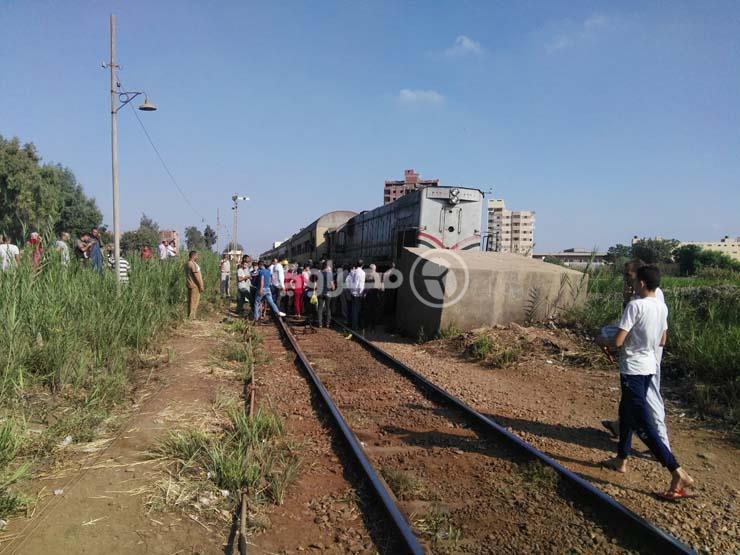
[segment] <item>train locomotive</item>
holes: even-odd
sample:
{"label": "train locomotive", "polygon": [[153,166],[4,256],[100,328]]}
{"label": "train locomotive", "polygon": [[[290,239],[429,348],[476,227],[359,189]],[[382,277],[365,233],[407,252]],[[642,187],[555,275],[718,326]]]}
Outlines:
{"label": "train locomotive", "polygon": [[316,220],[276,247],[261,254],[262,258],[285,258],[303,264],[325,258],[332,260],[335,265],[348,264],[361,258],[366,263],[374,262],[381,270],[397,260],[404,247],[434,248],[467,251],[480,251],[481,216],[483,195],[478,189],[458,187],[443,187],[435,186],[412,191],[392,203],[358,214],[345,211],[330,212]]}

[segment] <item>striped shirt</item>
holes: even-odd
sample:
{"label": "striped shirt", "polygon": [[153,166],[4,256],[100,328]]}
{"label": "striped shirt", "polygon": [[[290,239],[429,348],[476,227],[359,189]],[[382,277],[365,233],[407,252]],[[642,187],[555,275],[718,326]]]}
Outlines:
{"label": "striped shirt", "polygon": [[[130,266],[128,262],[124,257],[120,257],[119,261],[120,267],[119,277],[121,282],[128,282],[129,280]],[[111,269],[115,271],[115,258],[111,255],[108,260]]]}

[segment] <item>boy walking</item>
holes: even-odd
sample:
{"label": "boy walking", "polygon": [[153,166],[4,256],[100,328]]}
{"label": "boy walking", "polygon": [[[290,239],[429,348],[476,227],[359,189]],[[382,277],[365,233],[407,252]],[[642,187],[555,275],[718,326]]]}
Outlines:
{"label": "boy walking", "polygon": [[605,466],[621,473],[627,472],[627,460],[631,446],[632,435],[634,431],[649,448],[657,460],[671,472],[672,478],[669,489],[661,496],[673,500],[692,496],[684,490],[694,485],[694,480],[680,466],[670,450],[658,434],[648,409],[646,395],[652,381],[655,377],[659,362],[659,349],[665,344],[667,327],[667,307],[657,299],[655,292],[660,282],[660,272],[655,266],[644,266],[637,269],[635,289],[640,298],[629,302],[623,313],[615,340],[615,347],[621,348],[620,363],[620,374],[621,396],[619,411],[620,426],[617,458],[606,461]]}

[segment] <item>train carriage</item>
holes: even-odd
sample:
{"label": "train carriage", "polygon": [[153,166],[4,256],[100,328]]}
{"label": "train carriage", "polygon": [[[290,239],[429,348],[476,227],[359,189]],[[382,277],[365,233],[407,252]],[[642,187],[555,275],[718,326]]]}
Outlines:
{"label": "train carriage", "polygon": [[455,187],[428,187],[410,193],[392,203],[359,214],[327,234],[328,256],[337,264],[344,264],[359,259],[385,267],[396,261],[403,247],[439,248],[454,250],[480,250],[480,238],[482,194],[478,189]]}

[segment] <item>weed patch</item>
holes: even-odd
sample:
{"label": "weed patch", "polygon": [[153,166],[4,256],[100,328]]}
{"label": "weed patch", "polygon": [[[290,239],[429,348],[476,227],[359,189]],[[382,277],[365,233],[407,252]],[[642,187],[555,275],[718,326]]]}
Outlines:
{"label": "weed patch", "polygon": [[556,471],[550,467],[543,464],[536,460],[533,460],[519,466],[519,471],[524,482],[533,489],[553,491],[557,486],[559,481],[559,477]]}

